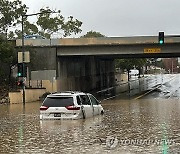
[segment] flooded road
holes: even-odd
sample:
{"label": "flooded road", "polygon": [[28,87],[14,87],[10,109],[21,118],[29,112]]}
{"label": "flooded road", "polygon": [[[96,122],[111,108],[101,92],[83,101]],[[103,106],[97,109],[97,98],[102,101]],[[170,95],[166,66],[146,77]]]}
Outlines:
{"label": "flooded road", "polygon": [[39,121],[39,108],[41,104],[40,102],[30,103],[26,104],[25,109],[21,104],[7,105],[0,105],[0,153],[4,154],[8,153],[17,154],[26,154],[24,153],[32,154],[37,153],[42,154],[51,153],[55,154],[63,153],[67,154],[76,153],[86,153],[90,154],[101,153],[136,154],[145,154],[149,153],[156,154],[164,154],[171,153],[175,154],[180,153],[180,100],[174,99],[152,99],[126,100],[114,99],[101,102],[106,112],[103,116],[97,116],[93,118],[82,120],[59,120]]}
{"label": "flooded road", "polygon": [[156,89],[148,95],[143,98],[150,99],[180,99],[180,74],[172,74],[170,77],[169,75],[170,79],[166,80],[164,78],[165,78],[165,74],[164,76],[163,81],[161,85]]}

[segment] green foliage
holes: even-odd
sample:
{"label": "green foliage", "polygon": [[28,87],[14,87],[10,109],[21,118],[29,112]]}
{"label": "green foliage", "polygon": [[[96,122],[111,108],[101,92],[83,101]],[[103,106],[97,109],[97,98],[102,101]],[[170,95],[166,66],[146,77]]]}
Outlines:
{"label": "green foliage", "polygon": [[[20,23],[21,19],[21,15],[26,13],[27,12],[27,8],[26,5],[22,4],[23,3],[19,0],[15,0],[11,1],[7,0],[0,0],[0,7],[1,5],[0,14],[0,33],[6,34],[7,37],[8,28],[9,29],[11,27],[15,27]],[[11,35],[12,37],[12,32]]]}
{"label": "green foliage", "polygon": [[[131,69],[135,68],[139,70],[139,73],[140,71],[141,72],[142,65],[143,66],[145,65],[147,60],[145,59],[116,59],[115,62],[115,67],[117,68],[121,68],[123,71],[125,68],[128,72],[128,81],[130,77],[129,78],[129,73],[130,69]],[[139,74],[140,77],[140,73]]]}
{"label": "green foliage", "polygon": [[145,59],[136,59],[135,64],[136,68],[139,69],[146,64],[147,60],[148,59],[143,58]]}
{"label": "green foliage", "polygon": [[2,35],[1,37],[0,35],[0,61],[4,63],[12,63],[13,58],[12,60],[12,58],[14,53],[14,49],[11,43],[10,42],[9,43],[7,39],[3,39]]}
{"label": "green foliage", "polygon": [[90,31],[88,32],[84,35],[81,37],[86,38],[99,37],[105,37],[105,35],[102,35],[100,32]]}
{"label": "green foliage", "polygon": [[[24,35],[30,35],[37,34],[38,33],[38,29],[36,25],[32,24],[28,21],[25,21],[24,24]],[[18,38],[20,38],[18,39],[22,38],[22,31],[18,29],[16,29],[15,32],[11,31],[9,32],[8,37],[9,39]]]}
{"label": "green foliage", "polygon": [[119,68],[124,69],[131,70],[129,69],[138,68],[136,69],[140,68],[146,64],[146,59],[116,59],[115,64],[117,69],[119,66]]}
{"label": "green foliage", "polygon": [[38,29],[36,25],[29,22],[30,21],[25,21],[24,26],[24,32],[26,35],[30,35],[37,34],[38,33]]}
{"label": "green foliage", "polygon": [[0,37],[0,66],[1,64],[0,71],[0,85],[1,85],[5,82],[9,81],[9,80],[10,74],[9,76],[11,66],[15,64],[16,62],[15,53],[13,45],[6,39],[1,36]]}
{"label": "green foliage", "polygon": [[[81,32],[82,30],[80,28],[82,24],[82,22],[78,20],[73,18],[73,16],[68,17],[67,21],[66,19],[65,21],[65,17],[62,16],[60,10],[56,11],[54,11],[50,9],[48,7],[45,9],[40,9],[40,13],[38,17],[37,24],[40,28],[40,34],[48,38],[50,38],[53,33],[57,33],[62,35],[60,36],[65,36],[63,37],[69,36],[73,33],[76,34]],[[55,14],[50,12],[56,12]]]}
{"label": "green foliage", "polygon": [[[74,33],[74,34],[78,34],[82,31],[80,28],[82,24],[82,22],[78,20],[73,18],[73,16],[69,16],[66,20],[61,14],[61,10],[54,11],[47,7],[47,8],[43,9],[43,8],[38,12],[37,17],[37,22],[31,24],[28,20],[29,16],[24,16],[24,35],[29,35],[38,34],[46,37],[47,38],[51,38],[52,34],[56,34],[61,37],[65,37],[69,36]],[[28,7],[24,4],[23,5],[21,0],[15,0],[11,1],[7,0],[0,0],[0,7],[1,5],[0,14],[0,34],[5,34],[7,38],[11,39],[16,38],[22,38],[21,29],[21,25],[20,28],[16,29],[16,27],[18,27],[18,24],[22,24],[22,15],[25,15],[27,11]],[[15,29],[14,31],[9,31],[10,27]]]}
{"label": "green foliage", "polygon": [[156,66],[161,68],[165,68],[165,66],[162,60],[161,58],[161,60],[156,62]]}

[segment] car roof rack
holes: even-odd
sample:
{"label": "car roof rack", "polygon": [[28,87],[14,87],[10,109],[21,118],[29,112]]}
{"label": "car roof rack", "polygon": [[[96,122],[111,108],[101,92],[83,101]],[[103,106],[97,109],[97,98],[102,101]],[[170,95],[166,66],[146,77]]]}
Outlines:
{"label": "car roof rack", "polygon": [[53,92],[49,94],[55,94],[59,92]]}
{"label": "car roof rack", "polygon": [[77,91],[63,91],[59,93],[69,93],[74,94],[79,93],[83,93],[85,92]]}
{"label": "car roof rack", "polygon": [[64,91],[62,92],[60,93],[68,93],[75,94],[74,91]]}

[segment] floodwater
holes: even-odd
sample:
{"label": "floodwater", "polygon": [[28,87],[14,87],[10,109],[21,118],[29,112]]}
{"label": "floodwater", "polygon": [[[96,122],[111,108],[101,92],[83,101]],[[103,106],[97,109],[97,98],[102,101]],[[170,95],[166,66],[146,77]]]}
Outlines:
{"label": "floodwater", "polygon": [[50,153],[57,154],[62,153],[69,154],[84,153],[93,154],[100,153],[135,154],[145,154],[149,153],[156,154],[175,154],[180,153],[180,100],[176,99],[152,99],[130,100],[113,99],[101,102],[105,110],[105,115],[82,120],[48,120],[41,121],[39,118],[39,109],[41,102],[29,103],[23,108],[22,104],[6,105],[0,105],[0,153],[5,154],[46,154]]}

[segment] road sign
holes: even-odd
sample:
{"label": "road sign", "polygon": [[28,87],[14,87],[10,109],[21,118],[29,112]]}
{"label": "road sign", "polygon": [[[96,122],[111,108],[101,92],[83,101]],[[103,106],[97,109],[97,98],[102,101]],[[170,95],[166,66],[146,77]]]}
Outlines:
{"label": "road sign", "polygon": [[144,48],[144,53],[160,53],[161,52],[161,48]]}
{"label": "road sign", "polygon": [[[30,61],[30,55],[29,51],[25,51],[27,52],[24,52],[24,63],[29,63]],[[18,63],[23,63],[23,53],[22,52],[18,52]]]}

